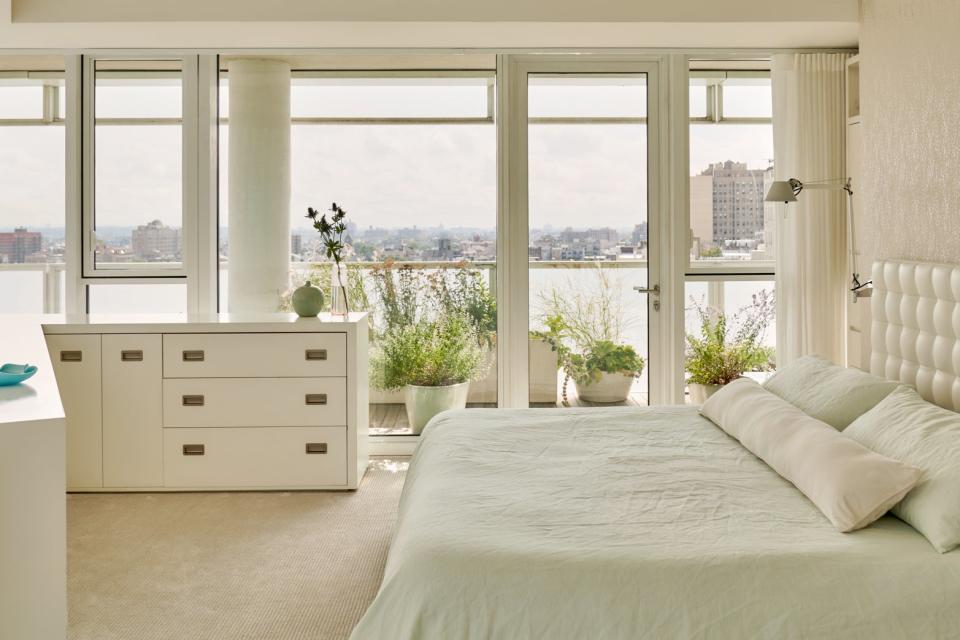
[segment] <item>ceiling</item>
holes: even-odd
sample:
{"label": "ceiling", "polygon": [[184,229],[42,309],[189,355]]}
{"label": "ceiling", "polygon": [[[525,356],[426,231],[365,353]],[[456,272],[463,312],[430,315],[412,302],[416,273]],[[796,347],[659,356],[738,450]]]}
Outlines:
{"label": "ceiling", "polygon": [[414,21],[597,22],[857,22],[858,0],[722,0],[673,0],[669,2],[654,0],[515,0],[373,0],[288,0],[268,2],[257,0],[86,0],[82,2],[58,0],[10,0],[12,22],[176,22],[373,21],[410,22]]}

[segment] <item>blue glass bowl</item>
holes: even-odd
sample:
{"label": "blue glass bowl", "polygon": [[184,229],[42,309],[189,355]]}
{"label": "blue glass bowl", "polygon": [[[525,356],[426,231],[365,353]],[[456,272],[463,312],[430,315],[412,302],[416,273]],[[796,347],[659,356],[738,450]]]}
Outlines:
{"label": "blue glass bowl", "polygon": [[37,371],[37,367],[33,365],[26,365],[12,364],[8,363],[0,366],[0,386],[11,386],[22,382],[33,376]]}

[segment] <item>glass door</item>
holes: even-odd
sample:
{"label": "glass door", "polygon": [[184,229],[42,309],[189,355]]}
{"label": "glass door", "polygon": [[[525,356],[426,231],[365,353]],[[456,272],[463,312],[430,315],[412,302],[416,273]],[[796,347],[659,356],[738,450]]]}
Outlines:
{"label": "glass door", "polygon": [[651,380],[657,373],[657,327],[660,308],[657,189],[655,63],[617,60],[585,61],[565,59],[531,62],[523,67],[526,114],[520,123],[525,128],[527,205],[528,406],[535,407],[577,407],[646,405],[651,402]]}

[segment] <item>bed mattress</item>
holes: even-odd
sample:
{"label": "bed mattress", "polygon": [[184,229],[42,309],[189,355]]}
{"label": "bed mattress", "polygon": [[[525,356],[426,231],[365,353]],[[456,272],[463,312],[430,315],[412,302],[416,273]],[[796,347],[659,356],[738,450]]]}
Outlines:
{"label": "bed mattress", "polygon": [[890,515],[858,533],[840,534],[796,488],[690,407],[554,410],[469,410],[442,414],[425,429],[407,475],[396,528],[380,591],[352,635],[353,640],[423,638],[578,638],[960,638],[960,551],[941,555],[916,531]]}

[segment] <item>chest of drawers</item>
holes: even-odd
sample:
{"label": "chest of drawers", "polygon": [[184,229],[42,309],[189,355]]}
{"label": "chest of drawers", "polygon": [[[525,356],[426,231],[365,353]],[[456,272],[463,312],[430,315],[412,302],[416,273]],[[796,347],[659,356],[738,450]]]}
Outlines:
{"label": "chest of drawers", "polygon": [[294,319],[284,315],[247,323],[225,317],[215,322],[124,324],[44,325],[67,419],[67,474],[69,491],[276,489],[356,489],[367,464],[367,322],[364,314],[354,314],[346,321]]}

